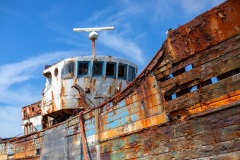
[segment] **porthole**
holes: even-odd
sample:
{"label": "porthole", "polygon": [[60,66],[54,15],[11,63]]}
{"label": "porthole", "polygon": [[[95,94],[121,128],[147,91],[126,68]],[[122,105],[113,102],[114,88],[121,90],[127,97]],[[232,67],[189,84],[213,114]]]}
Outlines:
{"label": "porthole", "polygon": [[58,68],[55,68],[54,73],[54,74],[57,78],[58,74]]}

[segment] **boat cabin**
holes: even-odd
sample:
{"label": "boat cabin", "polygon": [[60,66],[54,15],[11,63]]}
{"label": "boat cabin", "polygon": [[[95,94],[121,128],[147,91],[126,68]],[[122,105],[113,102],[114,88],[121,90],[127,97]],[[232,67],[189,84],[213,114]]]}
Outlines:
{"label": "boat cabin", "polygon": [[42,93],[42,111],[43,119],[45,126],[43,123],[43,128],[50,126],[63,121],[67,119],[72,116],[76,115],[80,108],[81,109],[87,110],[96,106],[102,103],[118,93],[128,85],[136,76],[138,69],[136,65],[126,60],[120,58],[109,56],[78,56],[80,57],[69,58],[59,62],[51,66],[47,66],[43,73],[46,78],[46,83]]}

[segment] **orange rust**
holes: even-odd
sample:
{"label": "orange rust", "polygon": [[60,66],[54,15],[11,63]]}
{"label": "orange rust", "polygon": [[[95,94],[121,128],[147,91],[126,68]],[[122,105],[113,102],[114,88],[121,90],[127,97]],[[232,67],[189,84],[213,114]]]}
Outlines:
{"label": "orange rust", "polygon": [[94,78],[93,80],[92,89],[91,89],[92,91],[95,87],[96,89],[96,80],[98,79]]}
{"label": "orange rust", "polygon": [[37,101],[39,102],[36,102],[27,106],[24,106],[22,109],[22,120],[27,119],[31,117],[33,117],[37,115],[40,115],[41,114],[41,110],[40,105],[41,105],[41,101]]}
{"label": "orange rust", "polygon": [[197,104],[193,106],[188,108],[187,110],[189,114],[195,114],[207,111],[208,110],[209,110],[221,107],[225,105],[230,104],[235,102],[240,101],[240,92],[238,89],[237,91],[229,93],[229,94],[221,96],[222,97],[215,98],[205,102],[204,104]]}
{"label": "orange rust", "polygon": [[82,115],[83,113],[83,112],[82,110],[79,114],[79,123],[81,134],[82,142],[82,146],[84,158],[86,160],[90,159],[88,157],[87,144],[86,146],[87,141],[86,140],[84,127]]}
{"label": "orange rust", "polygon": [[[231,0],[233,1],[228,1],[217,8],[210,10],[199,16],[190,22],[182,26],[175,30],[169,32],[167,40],[167,48],[172,60],[175,62],[177,62],[193,54],[197,53],[217,44],[220,42],[232,37],[238,34],[240,29],[240,18],[237,14],[240,8],[240,4],[238,0]],[[228,15],[226,16],[220,16],[218,15]]]}
{"label": "orange rust", "polygon": [[18,149],[22,148],[21,149],[19,152],[15,152],[14,157],[14,158],[18,159],[16,158],[26,158],[26,156],[27,154],[29,158],[30,157],[35,156],[35,148],[33,144],[33,140],[31,139],[25,139],[22,143],[22,141],[17,142],[18,144],[19,145],[15,146],[15,151],[18,147]]}
{"label": "orange rust", "polygon": [[123,135],[127,133],[131,133],[136,132],[142,129],[151,127],[152,126],[162,124],[167,122],[168,121],[167,117],[165,113],[161,113],[161,114],[147,118],[133,122],[130,124],[129,124],[122,126],[106,131],[100,133],[99,136],[101,141],[112,138],[114,137]]}
{"label": "orange rust", "polygon": [[57,111],[56,110],[56,104],[53,91],[51,93],[52,97],[52,101],[51,110],[52,108],[51,112]]}
{"label": "orange rust", "polygon": [[65,87],[64,89],[65,84],[63,80],[62,83],[61,88],[60,97],[63,97],[65,94]]}

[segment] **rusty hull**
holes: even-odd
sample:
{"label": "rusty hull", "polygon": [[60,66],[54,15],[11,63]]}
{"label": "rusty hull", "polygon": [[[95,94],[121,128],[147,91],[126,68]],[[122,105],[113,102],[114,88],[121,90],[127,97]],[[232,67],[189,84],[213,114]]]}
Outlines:
{"label": "rusty hull", "polygon": [[107,101],[83,113],[84,127],[85,131],[81,131],[79,124],[81,118],[77,116],[54,126],[29,135],[0,142],[0,159],[84,159],[82,140],[82,135],[86,136],[88,155],[89,159],[105,160],[140,159],[144,160],[153,159],[220,159],[224,160],[233,159],[239,159],[240,155],[240,62],[240,0],[229,0],[206,12],[184,25],[170,32],[166,41],[142,73],[119,94]]}
{"label": "rusty hull", "polygon": [[41,114],[41,101],[37,101],[39,102],[36,102],[30,105],[26,106],[22,108],[22,120],[25,120],[30,118],[31,117],[37,116],[37,115]]}
{"label": "rusty hull", "polygon": [[175,63],[194,54],[198,53],[206,49],[216,45],[226,40],[239,34],[240,28],[240,21],[239,12],[240,4],[238,0],[235,0],[235,2],[227,1],[222,5],[211,10],[197,17],[193,20],[175,30],[170,31],[166,43],[167,47],[167,51],[171,58],[170,59]]}

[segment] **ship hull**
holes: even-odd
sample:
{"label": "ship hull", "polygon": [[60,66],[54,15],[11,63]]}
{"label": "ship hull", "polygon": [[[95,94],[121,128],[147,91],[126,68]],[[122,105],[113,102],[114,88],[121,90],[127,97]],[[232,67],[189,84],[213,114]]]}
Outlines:
{"label": "ship hull", "polygon": [[44,130],[21,137],[10,139],[0,143],[0,159],[87,159],[112,159],[116,160],[129,159],[238,159],[240,155],[240,60],[240,2],[236,0],[229,0],[197,17],[186,24],[168,33],[168,38],[149,64],[140,75],[119,94],[100,105],[80,115]]}

